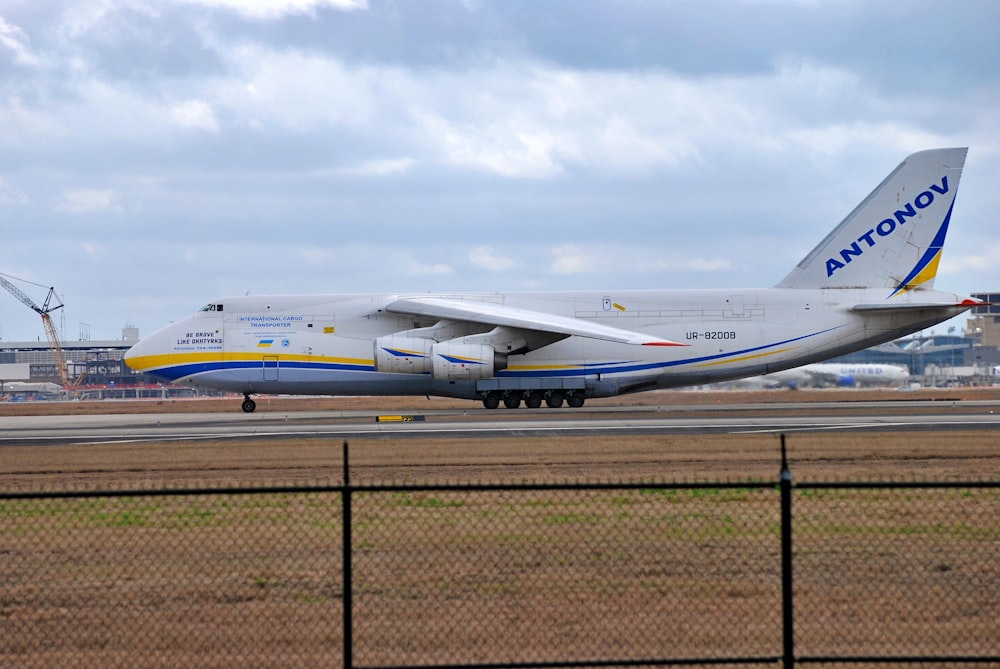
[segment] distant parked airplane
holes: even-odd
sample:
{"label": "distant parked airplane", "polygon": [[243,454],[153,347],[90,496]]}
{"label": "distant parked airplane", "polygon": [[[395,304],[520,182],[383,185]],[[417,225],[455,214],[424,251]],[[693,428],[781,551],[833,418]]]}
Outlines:
{"label": "distant parked airplane", "polygon": [[761,380],[766,384],[795,387],[811,386],[899,386],[906,382],[910,376],[908,369],[900,365],[876,363],[815,363],[762,376]]}
{"label": "distant parked airplane", "polygon": [[27,397],[38,397],[42,398],[53,397],[58,397],[63,390],[63,387],[57,384],[49,382],[32,382],[6,381],[0,388],[0,393],[12,397],[20,398]]}
{"label": "distant parked airplane", "polygon": [[125,356],[132,369],[183,385],[243,393],[243,411],[255,410],[254,393],[346,395],[436,395],[480,400],[487,408],[529,406],[581,406],[587,398],[737,379],[801,366],[886,342],[954,317],[981,301],[932,289],[967,149],[952,148],[918,152],[908,157],[782,280],[771,288],[566,292],[245,296],[214,299],[198,312],[138,342]]}

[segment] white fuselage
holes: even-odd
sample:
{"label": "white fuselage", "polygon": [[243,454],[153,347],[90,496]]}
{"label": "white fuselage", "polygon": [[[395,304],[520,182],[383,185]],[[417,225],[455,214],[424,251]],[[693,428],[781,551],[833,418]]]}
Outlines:
{"label": "white fuselage", "polygon": [[[373,351],[377,338],[434,326],[441,319],[390,312],[384,308],[407,295],[325,295],[229,297],[140,341],[127,355],[131,367],[179,384],[243,393],[378,395],[428,394],[466,398],[482,397],[485,390],[560,387],[578,388],[588,397],[611,396],[626,392],[700,384],[752,376],[803,365],[890,340],[962,313],[959,295],[922,290],[911,298],[914,303],[935,303],[936,307],[858,313],[851,307],[885,300],[885,290],[767,288],[735,291],[717,290],[449,294],[437,297],[536,311],[652,335],[681,345],[632,345],[572,335],[524,352],[513,351],[488,379],[437,378],[431,373],[405,373],[378,371]],[[480,323],[472,332],[488,332]]]}

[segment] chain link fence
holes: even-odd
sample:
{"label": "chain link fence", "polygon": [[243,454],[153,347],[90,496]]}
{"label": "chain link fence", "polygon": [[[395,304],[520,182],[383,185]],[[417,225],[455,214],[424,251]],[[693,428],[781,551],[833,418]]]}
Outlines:
{"label": "chain link fence", "polygon": [[777,491],[771,489],[697,489],[639,488],[392,492],[364,497],[355,507],[354,617],[355,661],[366,666],[433,664],[501,664],[656,660],[663,658],[712,658],[778,654],[781,647],[781,593]]}
{"label": "chain link fence", "polygon": [[0,665],[13,667],[218,667],[331,666],[341,662],[343,587],[340,575],[340,495],[302,491],[291,492],[135,494],[109,496],[99,493],[30,497],[0,502]]}
{"label": "chain link fence", "polygon": [[836,658],[878,658],[926,657],[957,663],[961,658],[991,658],[995,666],[1000,666],[1000,491],[996,485],[928,483],[803,484],[795,489],[794,557],[796,650],[801,660],[821,661]]}
{"label": "chain link fence", "polygon": [[[727,484],[379,485],[176,491],[72,491],[0,494],[0,665],[15,667],[226,667],[411,666],[723,663],[751,664],[906,661],[1000,663],[1000,487],[999,483],[795,484],[773,481]],[[783,528],[783,495],[791,502],[794,520]]]}

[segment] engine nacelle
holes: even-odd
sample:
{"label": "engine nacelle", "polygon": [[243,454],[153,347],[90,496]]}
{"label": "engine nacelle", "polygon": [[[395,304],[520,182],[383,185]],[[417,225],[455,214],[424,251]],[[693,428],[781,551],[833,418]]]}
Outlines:
{"label": "engine nacelle", "polygon": [[431,360],[431,351],[435,343],[432,339],[416,338],[393,335],[376,338],[374,345],[374,358],[376,371],[382,372],[416,374],[423,374],[430,373],[432,369]]}
{"label": "engine nacelle", "polygon": [[504,369],[507,364],[506,355],[496,352],[493,347],[482,344],[466,344],[454,342],[441,342],[431,347],[432,371],[432,378],[443,380],[476,380],[492,378],[496,370]]}

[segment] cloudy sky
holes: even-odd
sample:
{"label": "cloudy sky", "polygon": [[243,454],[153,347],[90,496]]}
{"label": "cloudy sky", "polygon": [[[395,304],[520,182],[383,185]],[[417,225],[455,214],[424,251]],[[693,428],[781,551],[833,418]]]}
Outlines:
{"label": "cloudy sky", "polygon": [[[1000,4],[991,0],[957,2],[853,0],[622,0],[617,2],[506,0],[0,0],[0,269],[40,303],[51,285],[63,301],[64,338],[120,339],[123,324],[136,324],[145,335],[213,299],[232,294],[770,286],[776,282],[909,153],[930,147],[971,147],[937,287],[963,293],[1000,289]],[[5,341],[45,338],[38,317],[10,295],[0,292],[0,335]]]}

